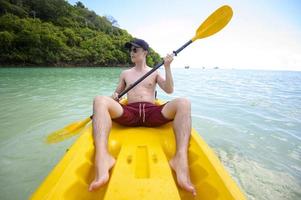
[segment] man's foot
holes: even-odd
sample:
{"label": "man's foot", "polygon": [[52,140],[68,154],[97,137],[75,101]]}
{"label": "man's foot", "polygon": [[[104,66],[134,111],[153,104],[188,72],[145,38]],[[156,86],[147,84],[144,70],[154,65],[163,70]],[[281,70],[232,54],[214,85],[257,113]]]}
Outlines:
{"label": "man's foot", "polygon": [[98,161],[95,161],[96,169],[95,179],[92,182],[89,187],[89,191],[93,191],[104,185],[104,184],[108,182],[109,178],[109,170],[113,167],[115,163],[115,158],[108,154],[101,156],[101,158],[95,159]]}
{"label": "man's foot", "polygon": [[169,163],[172,169],[175,171],[177,178],[178,185],[185,190],[192,193],[195,197],[196,195],[196,191],[193,185],[190,180],[189,171],[187,160],[187,158],[183,158],[179,156],[176,156],[170,160]]}

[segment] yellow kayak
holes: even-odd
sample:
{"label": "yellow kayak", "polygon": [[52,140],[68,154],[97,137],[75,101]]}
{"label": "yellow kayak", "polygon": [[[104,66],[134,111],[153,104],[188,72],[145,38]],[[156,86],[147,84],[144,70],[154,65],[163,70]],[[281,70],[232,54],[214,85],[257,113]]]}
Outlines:
{"label": "yellow kayak", "polygon": [[175,152],[175,142],[174,135],[171,123],[155,128],[138,127],[133,128],[120,126],[114,122],[109,139],[109,151],[116,159],[116,164],[110,172],[110,180],[105,186],[94,192],[89,192],[88,187],[94,177],[94,150],[91,124],[85,129],[81,135],[31,197],[34,200],[59,200],[64,199],[73,200],[77,199],[92,200],[100,199],[111,200],[126,199],[130,200],[137,199],[164,200],[168,199],[172,200],[181,199],[200,199],[204,200],[219,199],[231,200],[232,199],[241,200],[246,199],[244,195],[233,180],[229,175],[213,152],[195,130],[192,130],[192,134],[189,149],[189,162],[191,179],[197,190],[197,195],[195,198],[189,193],[179,188],[176,183],[175,175],[169,166],[168,160],[172,157]]}

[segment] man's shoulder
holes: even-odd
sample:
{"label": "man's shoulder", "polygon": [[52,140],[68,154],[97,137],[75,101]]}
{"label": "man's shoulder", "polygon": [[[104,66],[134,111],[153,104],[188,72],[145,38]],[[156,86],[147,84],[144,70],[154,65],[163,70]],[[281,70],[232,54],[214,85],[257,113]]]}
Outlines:
{"label": "man's shoulder", "polygon": [[121,74],[126,74],[132,71],[132,68],[128,68],[130,69],[126,69],[121,72]]}
{"label": "man's shoulder", "polygon": [[129,75],[130,73],[131,75],[132,69],[133,68],[128,68],[130,69],[126,69],[121,72],[120,76],[125,77]]}

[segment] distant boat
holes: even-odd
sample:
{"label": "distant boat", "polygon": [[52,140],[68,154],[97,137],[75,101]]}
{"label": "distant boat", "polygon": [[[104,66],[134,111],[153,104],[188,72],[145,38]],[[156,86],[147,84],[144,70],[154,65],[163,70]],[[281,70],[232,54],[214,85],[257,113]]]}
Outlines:
{"label": "distant boat", "polygon": [[189,66],[185,66],[185,69],[189,69],[191,67]]}
{"label": "distant boat", "polygon": [[219,67],[214,67],[214,69],[219,69]]}

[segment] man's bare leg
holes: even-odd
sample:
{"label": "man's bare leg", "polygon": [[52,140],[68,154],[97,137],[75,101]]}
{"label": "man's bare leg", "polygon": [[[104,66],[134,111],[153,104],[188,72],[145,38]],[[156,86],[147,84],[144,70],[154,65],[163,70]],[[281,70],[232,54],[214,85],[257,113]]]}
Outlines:
{"label": "man's bare leg", "polygon": [[173,124],[173,128],[175,133],[177,146],[175,155],[169,162],[171,167],[176,173],[177,177],[177,181],[180,187],[181,187],[187,191],[193,193],[191,194],[196,195],[196,191],[190,179],[188,163],[188,148],[191,131],[191,108],[190,103],[187,99],[179,98],[169,102],[163,107],[162,112],[163,116],[170,119],[174,119]]}
{"label": "man's bare leg", "polygon": [[98,96],[94,99],[93,108],[93,117],[92,121],[93,127],[93,132],[95,148],[95,178],[92,182],[89,187],[89,191],[92,191],[100,187],[106,183],[109,179],[109,170],[114,166],[115,162],[114,157],[109,154],[107,146],[108,142],[108,137],[112,124],[111,119],[121,116],[123,112],[123,108],[115,101],[112,98],[103,96]]}

